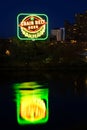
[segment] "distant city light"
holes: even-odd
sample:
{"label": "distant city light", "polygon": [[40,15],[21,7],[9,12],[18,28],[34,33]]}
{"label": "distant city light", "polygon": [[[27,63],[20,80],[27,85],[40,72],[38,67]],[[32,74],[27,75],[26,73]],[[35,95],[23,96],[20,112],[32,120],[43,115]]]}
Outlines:
{"label": "distant city light", "polygon": [[10,56],[11,52],[10,54],[10,50],[6,50],[5,53],[6,55]]}

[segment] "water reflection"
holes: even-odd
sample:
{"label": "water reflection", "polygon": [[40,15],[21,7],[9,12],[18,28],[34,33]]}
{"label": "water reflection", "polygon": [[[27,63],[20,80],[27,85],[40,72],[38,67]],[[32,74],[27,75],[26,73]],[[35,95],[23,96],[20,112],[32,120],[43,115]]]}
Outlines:
{"label": "water reflection", "polygon": [[[60,130],[73,128],[73,129],[82,127],[82,129],[87,128],[87,73],[80,72],[78,73],[70,73],[64,72],[66,73],[56,72],[50,72],[30,74],[28,71],[27,73],[22,75],[16,72],[15,71],[15,75],[11,76],[3,75],[9,78],[5,80],[2,76],[0,82],[1,82],[0,87],[0,101],[1,105],[0,109],[1,111],[0,116],[2,120],[1,121],[2,125],[6,120],[5,124],[9,127],[12,123],[12,127],[16,128],[25,129],[29,128],[32,129],[34,128],[44,130],[44,129],[55,128],[55,127]],[[15,99],[15,102],[12,100]]]}
{"label": "water reflection", "polygon": [[46,123],[48,120],[48,112],[49,114],[48,109],[48,88],[45,88],[41,85],[36,82],[25,82],[23,83],[18,83],[14,84],[14,88],[16,93],[16,97],[17,109],[17,119],[18,123],[22,125],[27,124],[35,124]]}

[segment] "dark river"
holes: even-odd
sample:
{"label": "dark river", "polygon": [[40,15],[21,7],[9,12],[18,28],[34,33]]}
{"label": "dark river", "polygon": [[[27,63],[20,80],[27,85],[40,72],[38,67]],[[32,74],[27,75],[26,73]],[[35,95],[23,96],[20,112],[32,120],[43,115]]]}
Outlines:
{"label": "dark river", "polygon": [[[33,129],[37,129],[41,130],[52,129],[63,130],[67,129],[71,130],[78,129],[83,129],[81,130],[87,129],[87,73],[85,72],[59,72],[55,71],[51,72],[37,72],[39,71],[33,72],[32,72],[24,70],[22,71],[9,71],[1,72],[0,85],[0,124],[3,128],[12,129],[27,129],[25,130]],[[43,89],[46,88],[48,89],[48,98],[43,100],[45,100],[46,103],[48,100],[48,111],[49,113],[48,117],[48,121],[46,123],[30,124],[26,124],[22,125],[23,118],[22,120],[19,116],[21,124],[18,123],[17,118],[17,102],[15,101],[16,97],[15,90],[13,86],[15,86],[15,84],[30,83],[32,83],[30,82],[39,84]],[[46,94],[44,91],[43,97],[45,97],[44,95]]]}

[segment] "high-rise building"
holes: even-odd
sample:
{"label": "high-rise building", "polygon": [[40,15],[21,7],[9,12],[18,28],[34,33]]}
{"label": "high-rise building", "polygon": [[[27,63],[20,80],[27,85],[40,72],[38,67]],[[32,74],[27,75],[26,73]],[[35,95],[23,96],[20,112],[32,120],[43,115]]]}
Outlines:
{"label": "high-rise building", "polygon": [[72,24],[67,21],[65,21],[65,27],[64,25],[65,29],[65,40],[68,41],[74,40],[77,41],[81,42],[81,41],[85,42],[83,41],[87,41],[87,10],[85,13],[81,14],[82,13],[76,14],[75,15],[75,22]]}
{"label": "high-rise building", "polygon": [[59,28],[55,29],[52,29],[51,31],[51,35],[56,37],[56,41],[64,41],[65,39],[65,29],[63,28]]}

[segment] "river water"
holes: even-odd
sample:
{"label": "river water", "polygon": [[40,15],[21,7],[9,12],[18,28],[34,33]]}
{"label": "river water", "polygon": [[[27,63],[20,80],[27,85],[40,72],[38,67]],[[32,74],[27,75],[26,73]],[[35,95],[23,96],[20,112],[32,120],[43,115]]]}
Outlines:
{"label": "river water", "polygon": [[[0,84],[0,123],[3,128],[5,127],[9,128],[22,129],[36,129],[45,130],[50,128],[60,130],[65,129],[63,130],[67,129],[71,130],[72,129],[82,129],[82,130],[87,128],[87,73],[83,72],[59,72],[55,71],[51,72],[28,72],[24,71],[20,72],[16,71],[17,72],[5,72],[1,75]],[[22,125],[18,124],[17,120],[16,103],[14,100],[15,98],[15,94],[13,86],[18,83],[25,83],[28,82],[34,82],[46,87],[49,91],[48,95],[49,113],[49,117],[47,123],[41,124],[36,124],[32,125],[28,124],[26,125]]]}

